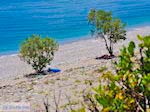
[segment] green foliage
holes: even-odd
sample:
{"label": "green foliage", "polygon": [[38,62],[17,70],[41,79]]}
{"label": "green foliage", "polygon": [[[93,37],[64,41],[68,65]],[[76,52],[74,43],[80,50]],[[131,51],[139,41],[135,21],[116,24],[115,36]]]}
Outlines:
{"label": "green foliage", "polygon": [[53,39],[46,37],[47,38],[42,38],[38,35],[32,35],[31,37],[26,39],[21,45],[20,51],[20,55],[21,59],[22,59],[29,64],[32,65],[33,69],[37,70],[35,71],[37,72],[41,72],[43,69],[45,67],[53,60],[55,51],[59,50],[58,49],[58,46],[57,41],[56,43]]}
{"label": "green foliage", "polygon": [[[149,73],[150,71],[150,36],[146,36],[143,38],[140,36],[137,37],[141,40],[141,43],[139,44],[140,50],[141,59],[142,65],[141,69],[144,71],[146,72],[144,73]],[[147,57],[144,57],[145,56]]]}
{"label": "green foliage", "polygon": [[86,108],[80,108],[82,109],[75,110],[71,110],[71,112],[86,112],[85,109]]}
{"label": "green foliage", "polygon": [[135,53],[135,46],[134,42],[130,42],[128,46],[123,48],[119,57],[119,60],[116,64],[116,74],[109,72],[104,73],[101,77],[101,81],[102,79],[103,81],[99,86],[99,87],[94,89],[95,93],[94,96],[98,104],[99,104],[103,107],[102,111],[127,111],[131,112],[136,111],[140,112],[143,111],[148,111],[150,106],[150,55],[149,57],[150,49],[150,36],[143,37],[139,36],[138,37],[141,42],[139,45],[139,55],[141,56],[136,56]]}
{"label": "green foliage", "polygon": [[97,70],[99,73],[103,72],[107,70],[107,67],[105,66],[103,66]]}
{"label": "green foliage", "polygon": [[126,37],[126,32],[125,28],[124,30],[125,24],[122,23],[120,19],[114,18],[113,19],[112,14],[111,12],[107,12],[102,10],[95,11],[97,10],[92,9],[89,14],[88,17],[89,22],[93,27],[91,31],[93,35],[96,35],[97,37],[101,37],[103,38],[105,42],[106,48],[111,56],[112,54],[113,56],[113,44],[119,41],[120,40],[124,40],[126,39],[125,35]]}
{"label": "green foliage", "polygon": [[[149,112],[150,110],[150,53],[150,36],[146,36],[144,37],[138,36],[140,43],[138,49],[136,49],[136,45],[132,40],[127,47],[123,47],[119,56],[119,60],[115,63],[115,68],[116,72],[114,74],[110,71],[104,72],[100,77],[100,85],[97,87],[93,89],[87,95],[83,97],[84,99],[84,103],[89,111],[90,112],[101,112],[99,111],[106,112]],[[135,54],[135,50],[139,50],[139,54]]]}

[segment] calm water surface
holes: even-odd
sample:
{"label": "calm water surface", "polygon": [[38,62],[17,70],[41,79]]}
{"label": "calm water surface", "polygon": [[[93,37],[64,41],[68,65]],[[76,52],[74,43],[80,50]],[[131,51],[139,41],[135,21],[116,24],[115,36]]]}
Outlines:
{"label": "calm water surface", "polygon": [[119,17],[127,24],[129,28],[138,26],[142,25],[146,25],[150,24],[150,0],[1,0],[0,3],[0,54],[14,53],[18,51],[19,45],[20,42],[32,34],[40,34],[44,36],[49,35],[47,36],[53,37],[60,43],[77,40],[82,38],[85,36],[89,35],[89,28],[87,20],[87,15],[90,9],[92,8],[109,10],[113,11],[114,15]]}

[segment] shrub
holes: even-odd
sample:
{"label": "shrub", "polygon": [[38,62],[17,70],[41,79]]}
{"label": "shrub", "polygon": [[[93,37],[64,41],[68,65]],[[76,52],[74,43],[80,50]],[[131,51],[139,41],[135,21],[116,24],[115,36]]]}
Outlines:
{"label": "shrub", "polygon": [[32,35],[31,37],[26,39],[21,45],[20,51],[20,55],[21,59],[22,59],[33,67],[33,68],[37,73],[42,72],[43,68],[44,68],[53,60],[55,51],[59,50],[58,49],[58,46],[57,41],[56,43],[53,39],[46,37],[47,38],[42,38],[38,35]]}
{"label": "shrub", "polygon": [[[139,55],[135,54],[135,50],[136,46],[134,42],[132,40],[129,44],[128,47],[123,47],[120,54],[119,59],[115,64],[116,73],[112,73],[111,71],[108,71],[102,74],[100,78],[100,84],[98,87],[94,88],[92,92],[94,92],[93,94],[89,93],[88,93],[84,99],[88,99],[88,103],[90,100],[90,106],[87,106],[89,110],[93,110],[90,112],[96,112],[100,111],[107,112],[125,112],[123,111],[132,112],[149,112],[150,110],[150,36],[146,36],[144,37],[138,36],[139,39],[141,43],[139,45]],[[99,108],[102,107],[102,110]],[[85,104],[87,105],[86,101]]]}
{"label": "shrub", "polygon": [[89,22],[93,27],[91,31],[92,33],[92,35],[96,35],[96,37],[100,37],[104,39],[105,45],[108,52],[109,52],[110,56],[114,56],[113,51],[113,44],[119,41],[120,40],[124,40],[126,39],[125,35],[126,37],[126,30],[124,29],[125,25],[125,24],[122,23],[120,19],[117,19],[112,17],[112,13],[111,12],[107,12],[102,10],[95,11],[97,10],[92,9],[89,14],[88,17]]}

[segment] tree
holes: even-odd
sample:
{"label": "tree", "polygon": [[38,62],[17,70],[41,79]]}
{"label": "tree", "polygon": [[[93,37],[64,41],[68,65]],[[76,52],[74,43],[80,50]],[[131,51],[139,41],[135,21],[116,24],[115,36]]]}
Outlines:
{"label": "tree", "polygon": [[114,56],[113,49],[113,44],[119,41],[120,40],[125,40],[126,38],[126,30],[123,28],[125,28],[125,24],[122,23],[120,19],[117,19],[112,17],[112,13],[111,12],[107,12],[102,10],[95,11],[97,10],[92,9],[89,14],[88,17],[89,22],[93,27],[91,31],[92,33],[92,35],[96,35],[96,37],[100,37],[104,39],[106,48],[109,53],[110,57],[113,57]]}
{"label": "tree", "polygon": [[115,65],[116,73],[112,73],[111,71],[108,71],[104,73],[100,76],[100,84],[98,87],[94,88],[94,94],[90,95],[89,99],[94,102],[91,102],[93,107],[89,107],[99,109],[100,106],[102,106],[102,110],[100,111],[109,112],[125,112],[123,111],[132,112],[149,112],[150,110],[150,36],[146,36],[144,37],[138,36],[139,39],[141,43],[139,45],[139,53],[135,54],[136,47],[135,42],[131,41],[128,46],[123,48],[120,55],[118,60]]}
{"label": "tree", "polygon": [[22,59],[29,64],[32,65],[33,68],[37,73],[42,72],[43,68],[44,68],[53,60],[55,51],[59,50],[58,49],[58,43],[51,38],[45,37],[47,38],[41,38],[41,36],[37,35],[32,35],[31,37],[26,39],[21,45],[20,51],[20,55],[21,59]]}

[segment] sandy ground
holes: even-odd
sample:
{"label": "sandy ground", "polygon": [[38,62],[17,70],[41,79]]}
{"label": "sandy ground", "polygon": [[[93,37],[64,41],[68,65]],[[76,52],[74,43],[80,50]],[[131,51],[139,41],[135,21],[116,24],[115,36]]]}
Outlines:
{"label": "sandy ground", "polygon": [[[58,52],[56,53],[54,61],[53,61],[51,66],[53,67],[62,69],[62,71],[66,69],[67,68],[75,67],[77,66],[84,65],[84,63],[80,63],[90,59],[92,59],[103,54],[107,53],[106,49],[105,48],[104,42],[101,42],[103,41],[99,39],[97,40],[93,39],[89,39],[87,40],[83,40],[67,44],[63,45],[61,45]],[[3,78],[13,77],[17,75],[23,75],[28,74],[32,72],[34,72],[31,67],[22,61],[21,61],[17,55],[12,56],[8,55],[9,56],[1,56],[0,59],[0,79]],[[125,45],[131,40],[137,41],[136,35],[139,34],[144,35],[149,34],[150,30],[150,27],[138,27],[140,28],[135,28],[128,31],[127,36],[127,40],[123,42],[121,42],[115,46],[117,51],[119,50],[120,46]]]}
{"label": "sandy ground", "polygon": [[[0,102],[29,102],[32,107],[32,112],[38,112],[38,110],[43,110],[39,112],[44,112],[43,100],[44,96],[48,96],[50,105],[51,104],[50,108],[51,112],[55,111],[54,96],[55,94],[57,99],[61,90],[61,95],[59,107],[61,111],[59,112],[68,112],[67,108],[71,107],[70,106],[79,108],[78,107],[81,105],[77,105],[82,101],[82,94],[83,90],[89,88],[89,83],[91,82],[95,85],[97,85],[99,75],[96,71],[102,67],[106,66],[110,69],[113,69],[113,65],[110,60],[95,60],[94,58],[103,54],[106,54],[105,46],[103,41],[99,39],[90,39],[86,40],[82,40],[75,42],[63,45],[61,45],[59,51],[56,53],[54,61],[52,63],[51,67],[61,69],[62,71],[61,73],[45,75],[46,76],[38,76],[31,78],[24,77],[24,75],[34,72],[30,66],[23,62],[16,56],[6,56],[0,57],[0,95]],[[127,40],[123,42],[118,43],[115,47],[115,54],[117,55],[122,45],[127,45],[129,41],[133,40],[138,43],[136,36],[137,34],[146,35],[150,33],[150,27],[142,27],[140,28],[131,29],[127,34]],[[68,96],[71,102],[68,104]]]}

